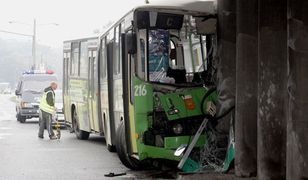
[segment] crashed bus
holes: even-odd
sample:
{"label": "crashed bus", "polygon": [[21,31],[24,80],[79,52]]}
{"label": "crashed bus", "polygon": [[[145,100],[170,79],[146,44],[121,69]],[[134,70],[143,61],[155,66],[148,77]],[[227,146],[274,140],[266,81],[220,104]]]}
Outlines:
{"label": "crashed bus", "polygon": [[[190,172],[206,168],[217,170],[222,172],[227,170],[234,158],[234,143],[233,128],[222,139],[223,143],[217,141],[221,138],[213,138],[219,135],[215,129],[219,119],[226,115],[216,116],[216,105],[218,96],[216,90],[215,75],[216,71],[215,62],[217,50],[216,43],[216,22],[215,5],[213,1],[196,1],[167,5],[146,5],[134,8],[112,26],[98,38],[97,57],[96,55],[98,74],[97,79],[98,85],[98,112],[100,132],[104,134],[109,151],[116,150],[121,161],[127,167],[135,170],[144,168],[146,164],[165,161],[169,160],[178,163],[178,168]],[[91,123],[91,119],[85,123],[83,118],[77,117],[72,122],[73,127],[78,125],[79,130],[88,138],[89,127],[85,125]],[[212,157],[213,146],[216,154]],[[69,111],[70,116],[75,113]],[[72,106],[66,108],[72,110]],[[219,153],[217,149],[223,149]],[[84,88],[79,91],[86,91]],[[233,127],[232,121],[230,127]]]}

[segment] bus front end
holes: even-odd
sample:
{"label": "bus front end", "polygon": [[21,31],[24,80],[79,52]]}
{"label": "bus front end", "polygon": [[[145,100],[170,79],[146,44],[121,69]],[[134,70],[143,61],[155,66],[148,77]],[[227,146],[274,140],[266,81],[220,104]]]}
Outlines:
{"label": "bus front end", "polygon": [[[216,17],[213,13],[187,10],[172,8],[154,8],[149,8],[137,9],[134,14],[133,29],[134,38],[136,39],[136,50],[130,58],[128,68],[130,73],[129,86],[130,95],[129,122],[125,124],[131,128],[125,128],[130,133],[127,139],[129,143],[128,148],[128,153],[132,156],[130,165],[137,165],[133,159],[138,159],[138,161],[151,160],[170,160],[176,162],[180,161],[183,157],[183,153],[179,155],[175,154],[176,150],[181,147],[187,147],[192,141],[204,119],[206,118],[210,119],[215,117],[216,113],[217,93],[215,89],[215,72],[214,61],[216,52]],[[202,133],[197,140],[190,155],[191,159],[197,161],[200,159],[200,153],[208,141],[205,133]],[[130,45],[126,45],[128,50]]]}

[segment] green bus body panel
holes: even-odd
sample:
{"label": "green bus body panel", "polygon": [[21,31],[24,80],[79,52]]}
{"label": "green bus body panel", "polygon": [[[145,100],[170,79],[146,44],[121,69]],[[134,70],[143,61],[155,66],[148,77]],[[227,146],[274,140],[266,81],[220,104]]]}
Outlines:
{"label": "green bus body panel", "polygon": [[[142,137],[145,131],[147,131],[151,125],[152,119],[151,120],[154,107],[153,85],[145,82],[134,76],[134,94],[134,109],[136,133],[138,135],[137,142],[138,155],[140,160],[143,160],[149,158],[156,158],[173,160],[178,161],[182,158],[174,156],[174,151],[182,144],[188,144],[192,140],[193,136],[187,136],[165,137],[164,147],[160,147],[145,145],[143,142]],[[170,104],[167,104],[170,98],[173,104],[179,111],[179,113],[174,115],[167,115],[168,120],[173,120],[201,115],[202,115],[200,108],[202,99],[206,92],[207,92],[205,88],[201,87],[197,87],[195,88],[187,89],[180,92],[171,93],[164,95],[159,96],[161,102],[166,113],[170,108]],[[195,104],[195,109],[191,110],[187,110],[184,101],[182,97],[186,95],[190,95],[192,97]],[[206,141],[205,136],[201,136],[198,141],[196,147],[200,147],[204,145]],[[205,103],[208,101],[212,101],[215,102],[217,98],[216,92],[210,95],[207,99]]]}
{"label": "green bus body panel", "polygon": [[[153,89],[150,84],[146,83],[145,83],[137,78],[135,78],[134,85],[134,95],[135,117],[136,123],[136,133],[140,135],[145,131],[148,129],[149,125],[148,117],[148,113],[153,112]],[[139,96],[135,96],[140,93],[138,92],[141,91]],[[142,91],[147,92],[142,94]]]}
{"label": "green bus body panel", "polygon": [[[185,144],[189,144],[189,143],[193,138],[193,136],[181,136],[177,137],[169,137],[165,138],[165,147],[160,147],[145,145],[140,141],[142,140],[138,140],[138,149],[140,153],[139,154],[139,159],[142,160],[149,158],[153,158],[153,159],[157,158],[162,159],[167,159],[171,160],[178,161],[183,157],[179,156],[174,156],[175,151],[180,145]],[[205,136],[200,136],[199,140],[197,142],[195,147],[199,147],[204,146],[206,140]],[[176,142],[173,140],[177,139],[177,141]]]}
{"label": "green bus body panel", "polygon": [[[168,118],[170,120],[176,120],[178,119],[202,115],[201,108],[201,102],[204,96],[207,91],[206,89],[202,87],[197,87],[199,88],[187,89],[183,91],[159,96],[161,102]],[[190,96],[192,99],[194,108],[192,109],[187,108],[185,104],[185,99],[184,101],[185,96]],[[215,102],[217,98],[217,93],[213,93],[207,98],[205,104],[207,101],[211,101]],[[178,113],[172,114],[167,113],[172,109],[172,103],[178,111]],[[206,108],[206,105],[204,105],[204,108]],[[206,111],[206,109],[203,110]]]}
{"label": "green bus body panel", "polygon": [[138,144],[139,156],[139,160],[142,160],[150,158],[157,159],[165,159],[177,161],[180,161],[181,157],[182,156],[176,157],[178,156],[174,156],[174,150],[170,149],[168,149],[160,147],[144,145],[144,144],[140,142],[136,143]]}
{"label": "green bus body panel", "polygon": [[[184,144],[188,144],[192,141],[193,137],[194,136],[177,136],[175,137],[165,137],[164,140],[164,147],[167,149],[172,149],[176,150],[180,145]],[[201,147],[205,145],[206,139],[205,135],[201,135],[203,136],[200,136],[195,146],[196,147]]]}

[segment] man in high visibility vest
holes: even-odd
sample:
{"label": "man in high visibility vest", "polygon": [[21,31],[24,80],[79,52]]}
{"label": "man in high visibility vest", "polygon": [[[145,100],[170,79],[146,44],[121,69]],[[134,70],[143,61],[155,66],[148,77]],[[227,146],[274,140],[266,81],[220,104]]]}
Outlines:
{"label": "man in high visibility vest", "polygon": [[53,140],[53,139],[57,139],[52,129],[52,121],[56,111],[55,106],[55,95],[54,90],[58,89],[57,88],[57,83],[53,82],[52,82],[49,87],[47,87],[44,91],[44,93],[40,101],[40,106],[39,104],[40,111],[39,130],[38,137],[40,138],[44,138],[44,130],[46,126],[49,136],[49,138]]}

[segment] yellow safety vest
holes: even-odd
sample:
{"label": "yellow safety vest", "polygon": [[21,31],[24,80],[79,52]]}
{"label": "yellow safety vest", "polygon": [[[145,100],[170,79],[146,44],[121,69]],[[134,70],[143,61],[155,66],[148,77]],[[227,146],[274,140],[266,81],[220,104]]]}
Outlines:
{"label": "yellow safety vest", "polygon": [[55,108],[54,106],[50,106],[47,102],[47,94],[50,92],[51,92],[53,97],[53,101],[55,100],[54,93],[52,91],[47,91],[46,93],[45,91],[40,101],[40,103],[39,107],[42,111],[52,114],[55,112]]}

